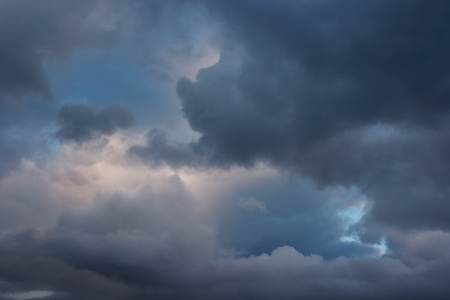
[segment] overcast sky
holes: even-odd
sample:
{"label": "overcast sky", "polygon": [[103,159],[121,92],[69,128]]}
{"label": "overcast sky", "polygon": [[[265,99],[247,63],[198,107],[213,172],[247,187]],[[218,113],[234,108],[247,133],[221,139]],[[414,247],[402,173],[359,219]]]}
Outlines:
{"label": "overcast sky", "polygon": [[285,0],[148,0],[0,0],[0,300],[51,299],[77,300],[190,299],[450,299],[450,2],[443,0]]}

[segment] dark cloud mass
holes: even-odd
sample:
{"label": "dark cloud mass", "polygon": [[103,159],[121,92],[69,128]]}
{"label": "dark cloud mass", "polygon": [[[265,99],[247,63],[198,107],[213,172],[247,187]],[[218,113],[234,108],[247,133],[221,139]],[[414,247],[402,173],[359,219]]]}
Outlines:
{"label": "dark cloud mass", "polygon": [[210,163],[219,165],[238,164],[249,166],[260,160],[265,160],[287,169],[298,171],[315,179],[322,186],[342,184],[348,186],[357,185],[375,201],[372,217],[384,222],[407,227],[449,228],[448,218],[441,212],[449,210],[447,170],[448,158],[449,78],[449,5],[444,1],[429,3],[422,1],[347,1],[343,3],[335,1],[276,3],[268,0],[257,4],[251,1],[230,1],[210,4],[211,8],[225,23],[224,36],[220,42],[226,45],[218,64],[199,72],[196,83],[183,77],[178,83],[177,90],[182,102],[183,111],[192,128],[202,134],[199,140],[193,147],[196,151],[209,157]]}
{"label": "dark cloud mass", "polygon": [[122,103],[114,103],[102,108],[100,108],[86,104],[67,104],[59,110],[58,119],[61,126],[56,135],[59,139],[64,140],[81,141],[92,138],[97,134],[111,134],[118,129],[125,129],[131,126],[133,122],[133,117],[132,113],[126,105]]}
{"label": "dark cloud mass", "polygon": [[170,162],[171,166],[180,167],[186,165],[194,164],[199,165],[199,157],[195,155],[193,149],[184,143],[180,143],[174,142],[169,139],[164,131],[155,129],[147,133],[147,144],[143,146],[133,146],[130,150],[130,154],[142,158],[146,160],[156,167],[161,165],[165,162]]}
{"label": "dark cloud mass", "polygon": [[[214,259],[214,241],[211,236],[211,228],[202,223],[202,217],[195,213],[195,205],[178,177],[168,177],[165,184],[171,190],[163,195],[152,192],[150,187],[143,188],[137,196],[130,199],[118,194],[95,199],[93,204],[71,209],[63,213],[54,229],[44,234],[31,231],[26,231],[10,236],[3,237],[0,249],[0,275],[9,280],[4,285],[6,293],[23,290],[48,290],[56,292],[51,299],[140,299],[148,297],[154,299],[297,299],[299,294],[308,299],[424,299],[432,295],[432,299],[445,299],[449,292],[445,280],[449,264],[448,253],[417,268],[411,266],[399,259],[386,258],[376,259],[340,258],[328,261],[317,255],[305,256],[288,246],[280,247],[269,254],[239,258],[229,257]],[[418,240],[409,255],[416,258],[418,253],[430,253]],[[433,237],[447,240],[442,242],[444,247],[448,246],[448,235]]]}
{"label": "dark cloud mass", "polygon": [[[230,18],[223,42],[230,48],[244,46],[243,50],[229,53],[225,50],[218,65],[200,71],[195,84],[186,78],[179,81],[178,92],[182,100],[183,110],[193,129],[203,133],[198,147],[217,147],[215,159],[249,163],[261,157],[287,163],[296,158],[298,151],[304,151],[318,142],[352,129],[379,123],[410,126],[439,126],[449,113],[448,69],[449,61],[446,53],[449,47],[448,22],[448,5],[441,1],[426,3],[422,1],[369,1],[363,5],[351,0],[344,4],[333,1],[322,1],[316,4],[306,1],[281,5],[270,0],[258,5],[250,1],[229,2],[212,7],[226,21]],[[236,37],[229,41],[228,36]]]}
{"label": "dark cloud mass", "polygon": [[0,0],[0,299],[115,299],[449,299],[450,237],[450,2],[442,0],[347,0],[304,0],[148,1]]}

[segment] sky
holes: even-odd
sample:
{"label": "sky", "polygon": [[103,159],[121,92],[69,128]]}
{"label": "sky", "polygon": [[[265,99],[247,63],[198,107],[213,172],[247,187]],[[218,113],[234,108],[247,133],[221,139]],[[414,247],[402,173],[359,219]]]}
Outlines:
{"label": "sky", "polygon": [[49,299],[121,300],[260,299],[450,299],[450,235],[450,2],[442,0],[297,0],[144,0],[0,0],[0,300]]}

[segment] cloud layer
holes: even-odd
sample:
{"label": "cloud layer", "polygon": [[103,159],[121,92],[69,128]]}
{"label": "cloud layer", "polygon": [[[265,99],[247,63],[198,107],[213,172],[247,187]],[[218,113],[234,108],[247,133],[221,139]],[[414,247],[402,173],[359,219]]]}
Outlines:
{"label": "cloud layer", "polygon": [[449,299],[450,291],[446,279],[450,265],[449,175],[450,81],[450,5],[445,1],[289,1],[285,2],[244,0],[216,1],[106,1],[0,0],[0,137],[0,299],[426,299]]}
{"label": "cloud layer", "polygon": [[84,104],[67,104],[60,109],[58,116],[61,126],[56,135],[60,140],[66,140],[81,141],[92,138],[97,134],[112,134],[116,130],[129,128],[133,122],[133,116],[127,105],[120,103],[113,103],[101,109]]}

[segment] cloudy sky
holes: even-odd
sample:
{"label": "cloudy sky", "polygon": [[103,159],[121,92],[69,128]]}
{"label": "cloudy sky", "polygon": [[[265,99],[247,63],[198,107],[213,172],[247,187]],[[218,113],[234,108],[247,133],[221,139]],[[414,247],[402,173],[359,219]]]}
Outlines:
{"label": "cloudy sky", "polygon": [[450,47],[450,3],[445,0],[294,0],[173,0],[0,0],[0,300],[50,299],[84,300],[183,299],[449,299],[450,295]]}

